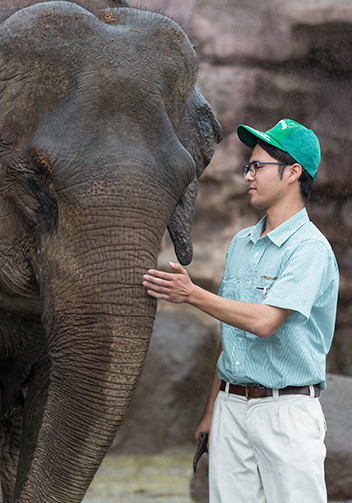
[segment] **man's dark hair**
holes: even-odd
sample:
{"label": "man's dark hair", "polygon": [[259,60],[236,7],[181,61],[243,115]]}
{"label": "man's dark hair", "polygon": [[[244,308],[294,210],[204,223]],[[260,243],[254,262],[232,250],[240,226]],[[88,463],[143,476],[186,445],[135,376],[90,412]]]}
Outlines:
{"label": "man's dark hair", "polygon": [[[279,161],[284,163],[285,166],[279,166],[279,175],[282,179],[284,169],[286,165],[292,165],[298,162],[289,154],[259,139],[258,138],[257,142],[261,148],[267,152],[270,156]],[[304,200],[307,201],[311,193],[314,181],[314,180],[302,166],[302,173],[299,179],[300,185],[301,194]]]}

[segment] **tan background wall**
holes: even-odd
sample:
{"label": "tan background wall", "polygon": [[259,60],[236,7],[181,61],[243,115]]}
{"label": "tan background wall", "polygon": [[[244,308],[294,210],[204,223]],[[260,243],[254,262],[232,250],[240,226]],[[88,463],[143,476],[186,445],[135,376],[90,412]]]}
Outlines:
{"label": "tan background wall", "polygon": [[[337,257],[341,273],[341,287],[335,341],[327,363],[329,371],[352,376],[352,189],[351,165],[352,111],[351,95],[352,57],[352,3],[348,0],[296,0],[290,3],[279,0],[137,0],[130,0],[130,6],[139,6],[162,12],[176,20],[184,29],[197,48],[199,60],[199,87],[214,109],[226,136],[217,148],[212,162],[202,177],[193,232],[194,258],[189,270],[195,281],[216,291],[220,282],[227,247],[233,235],[242,228],[256,222],[261,215],[249,207],[246,192],[246,184],[242,179],[241,168],[248,158],[249,150],[240,144],[234,134],[237,124],[244,123],[267,130],[283,117],[292,118],[315,130],[321,142],[322,160],[318,178],[308,207],[310,217],[329,239]],[[160,260],[163,266],[174,257],[170,241],[165,238]]]}

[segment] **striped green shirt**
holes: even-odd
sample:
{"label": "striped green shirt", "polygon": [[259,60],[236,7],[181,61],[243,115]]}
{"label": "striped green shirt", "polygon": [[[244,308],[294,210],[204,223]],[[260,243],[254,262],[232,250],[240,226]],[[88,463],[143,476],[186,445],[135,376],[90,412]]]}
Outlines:
{"label": "striped green shirt", "polygon": [[261,237],[265,217],[255,226],[243,230],[234,237],[228,249],[225,270],[219,293],[222,297],[252,303],[261,303],[294,311],[271,337],[263,338],[222,323],[221,332],[223,351],[219,358],[217,368],[220,379],[236,384],[244,385],[258,383],[268,387],[280,389],[289,386],[301,386],[320,383],[322,389],[326,389],[326,356],[330,348],[334,331],[338,292],[339,276],[335,256],[328,241],[309,219],[305,208],[265,236]]}

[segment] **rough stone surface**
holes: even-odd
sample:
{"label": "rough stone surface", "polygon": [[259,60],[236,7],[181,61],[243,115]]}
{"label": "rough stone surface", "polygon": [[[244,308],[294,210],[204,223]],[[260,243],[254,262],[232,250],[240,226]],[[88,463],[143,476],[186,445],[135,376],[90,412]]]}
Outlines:
{"label": "rough stone surface", "polygon": [[328,389],[323,395],[321,400],[327,423],[327,427],[326,444],[327,448],[326,469],[326,477],[329,496],[337,499],[352,498],[352,417],[351,413],[352,397],[352,378],[329,374],[328,377]]}
{"label": "rough stone surface", "polygon": [[[225,133],[224,141],[217,146],[214,157],[201,179],[193,231],[194,259],[188,270],[194,279],[209,286],[212,291],[217,291],[223,270],[226,250],[233,235],[242,228],[256,222],[261,214],[248,206],[246,183],[242,180],[241,167],[248,159],[249,152],[233,134],[237,125],[243,123],[266,130],[283,117],[293,118],[314,129],[320,138],[322,150],[322,160],[317,180],[308,207],[311,218],[331,242],[340,266],[341,282],[335,341],[327,362],[329,371],[352,376],[352,333],[350,319],[352,296],[352,182],[351,174],[352,130],[352,94],[351,90],[352,70],[352,4],[350,0],[298,0],[292,3],[279,0],[168,0],[130,0],[130,4],[164,12],[181,24],[196,47],[200,63],[198,83],[203,93],[213,107]],[[174,257],[170,240],[165,236],[160,262],[163,267]]]}
{"label": "rough stone surface", "polygon": [[[350,413],[350,406],[352,403],[352,378],[328,374],[328,389],[323,395],[321,401],[325,416],[328,428],[326,438],[327,456],[325,466],[327,487],[328,491],[329,499],[335,499],[340,501],[348,499],[352,497],[352,417]],[[193,500],[199,503],[208,503],[208,492],[207,481],[208,471],[207,456],[205,455],[200,464],[196,474],[191,481],[191,495]]]}
{"label": "rough stone surface", "polygon": [[194,433],[202,417],[210,386],[218,344],[213,329],[192,314],[180,310],[176,312],[159,312],[156,319],[155,328],[143,373],[131,406],[113,445],[119,452],[138,453],[155,453],[165,449],[194,441]]}

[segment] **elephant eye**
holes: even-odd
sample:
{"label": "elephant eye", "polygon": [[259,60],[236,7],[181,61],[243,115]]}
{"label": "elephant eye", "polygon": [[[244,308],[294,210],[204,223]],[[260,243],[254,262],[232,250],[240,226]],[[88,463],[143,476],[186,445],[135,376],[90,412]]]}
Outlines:
{"label": "elephant eye", "polygon": [[38,148],[34,148],[32,149],[31,150],[31,155],[34,162],[40,167],[45,170],[50,174],[53,174],[54,159],[53,157],[49,155],[44,151]]}

